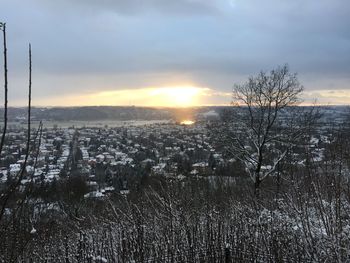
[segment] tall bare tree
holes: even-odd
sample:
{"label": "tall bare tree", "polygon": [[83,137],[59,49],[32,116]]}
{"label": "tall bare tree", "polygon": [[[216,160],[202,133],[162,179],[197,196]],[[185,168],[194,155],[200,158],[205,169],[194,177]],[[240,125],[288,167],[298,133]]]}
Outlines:
{"label": "tall bare tree", "polygon": [[302,115],[305,122],[310,116],[301,111],[302,108],[297,106],[301,101],[299,96],[303,90],[303,86],[299,82],[296,74],[290,73],[287,65],[284,66],[276,68],[268,73],[264,72],[260,72],[257,76],[250,77],[245,83],[239,85],[235,85],[233,91],[233,112],[230,119],[226,121],[227,126],[225,126],[227,136],[225,136],[227,148],[236,158],[245,164],[246,171],[254,182],[254,189],[255,195],[259,195],[259,190],[262,182],[276,171],[280,163],[285,157],[288,151],[297,137],[300,137],[305,123],[300,123]]}
{"label": "tall bare tree", "polygon": [[0,22],[0,31],[2,31],[3,39],[3,50],[4,70],[4,123],[3,130],[1,138],[0,147],[0,155],[1,155],[4,144],[6,132],[7,130],[7,124],[8,118],[7,120],[8,100],[8,78],[7,59],[7,50],[6,31],[6,23],[4,23]]}

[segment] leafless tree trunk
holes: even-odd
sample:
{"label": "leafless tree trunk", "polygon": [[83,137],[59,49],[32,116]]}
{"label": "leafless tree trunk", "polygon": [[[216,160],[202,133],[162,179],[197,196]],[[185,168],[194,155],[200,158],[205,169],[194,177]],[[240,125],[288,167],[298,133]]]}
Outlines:
{"label": "leafless tree trunk", "polygon": [[2,31],[3,35],[3,49],[4,69],[4,124],[0,145],[0,155],[1,155],[4,144],[7,128],[7,124],[8,118],[7,120],[8,100],[8,78],[7,59],[7,51],[6,32],[6,23],[0,23],[0,30]]}

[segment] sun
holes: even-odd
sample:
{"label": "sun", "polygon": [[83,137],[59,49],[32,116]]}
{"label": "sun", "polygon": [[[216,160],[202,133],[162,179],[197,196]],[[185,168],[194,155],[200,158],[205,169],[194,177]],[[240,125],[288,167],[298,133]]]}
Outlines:
{"label": "sun", "polygon": [[[124,105],[128,106],[135,105],[139,106],[162,107],[171,107],[180,108],[193,107],[202,105],[204,99],[208,97],[211,91],[209,88],[203,87],[198,87],[190,85],[180,85],[178,86],[167,86],[149,87],[130,89],[123,89],[102,91],[97,93],[92,93],[87,96],[87,98],[81,97],[80,101],[84,101],[84,104],[91,105],[117,105],[119,106]],[[73,101],[72,103],[77,103]],[[68,97],[66,101],[68,101]]]}
{"label": "sun", "polygon": [[150,95],[155,102],[155,104],[179,107],[187,107],[195,105],[197,102],[198,96],[201,92],[201,88],[194,87],[190,86],[181,86],[177,87],[163,87],[155,88],[150,91]]}

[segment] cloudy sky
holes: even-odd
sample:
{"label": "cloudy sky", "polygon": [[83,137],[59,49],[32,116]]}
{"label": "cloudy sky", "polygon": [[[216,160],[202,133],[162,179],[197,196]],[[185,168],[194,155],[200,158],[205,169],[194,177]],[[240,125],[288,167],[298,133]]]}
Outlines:
{"label": "cloudy sky", "polygon": [[38,105],[141,105],[174,106],[230,104],[232,85],[242,82],[250,75],[288,63],[292,72],[298,72],[300,80],[305,87],[304,101],[310,101],[317,97],[319,103],[342,104],[350,102],[350,0],[62,0],[58,1],[40,0],[0,0],[0,20],[7,23],[9,64],[10,105],[24,105],[27,86],[27,46],[30,41],[33,47],[33,104]]}

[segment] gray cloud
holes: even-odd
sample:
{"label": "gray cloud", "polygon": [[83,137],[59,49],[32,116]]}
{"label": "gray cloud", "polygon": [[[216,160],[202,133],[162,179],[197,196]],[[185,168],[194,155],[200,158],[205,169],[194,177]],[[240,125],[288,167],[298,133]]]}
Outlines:
{"label": "gray cloud", "polygon": [[234,82],[240,81],[262,69],[268,70],[280,64],[289,63],[292,70],[298,72],[307,89],[325,89],[350,88],[347,77],[350,72],[350,31],[348,27],[350,23],[350,2],[346,0],[215,0],[113,0],[88,0],[60,1],[30,0],[26,1],[14,0],[8,1],[0,0],[0,19],[8,23],[8,33],[12,98],[16,99],[19,93],[26,85],[27,43],[32,41],[36,96],[48,96],[59,92],[76,93],[94,90],[132,88],[185,81],[223,91],[230,90]]}
{"label": "gray cloud", "polygon": [[94,13],[97,11],[106,11],[126,15],[135,15],[147,13],[155,14],[153,13],[184,15],[209,15],[217,12],[217,8],[216,1],[208,0],[178,0],[174,1],[170,0],[73,0],[75,1],[67,0],[63,0],[58,2],[54,1],[50,2],[43,0],[36,0],[43,4],[48,5],[52,7],[64,9],[66,6],[70,6],[71,8],[78,9],[82,12]]}

